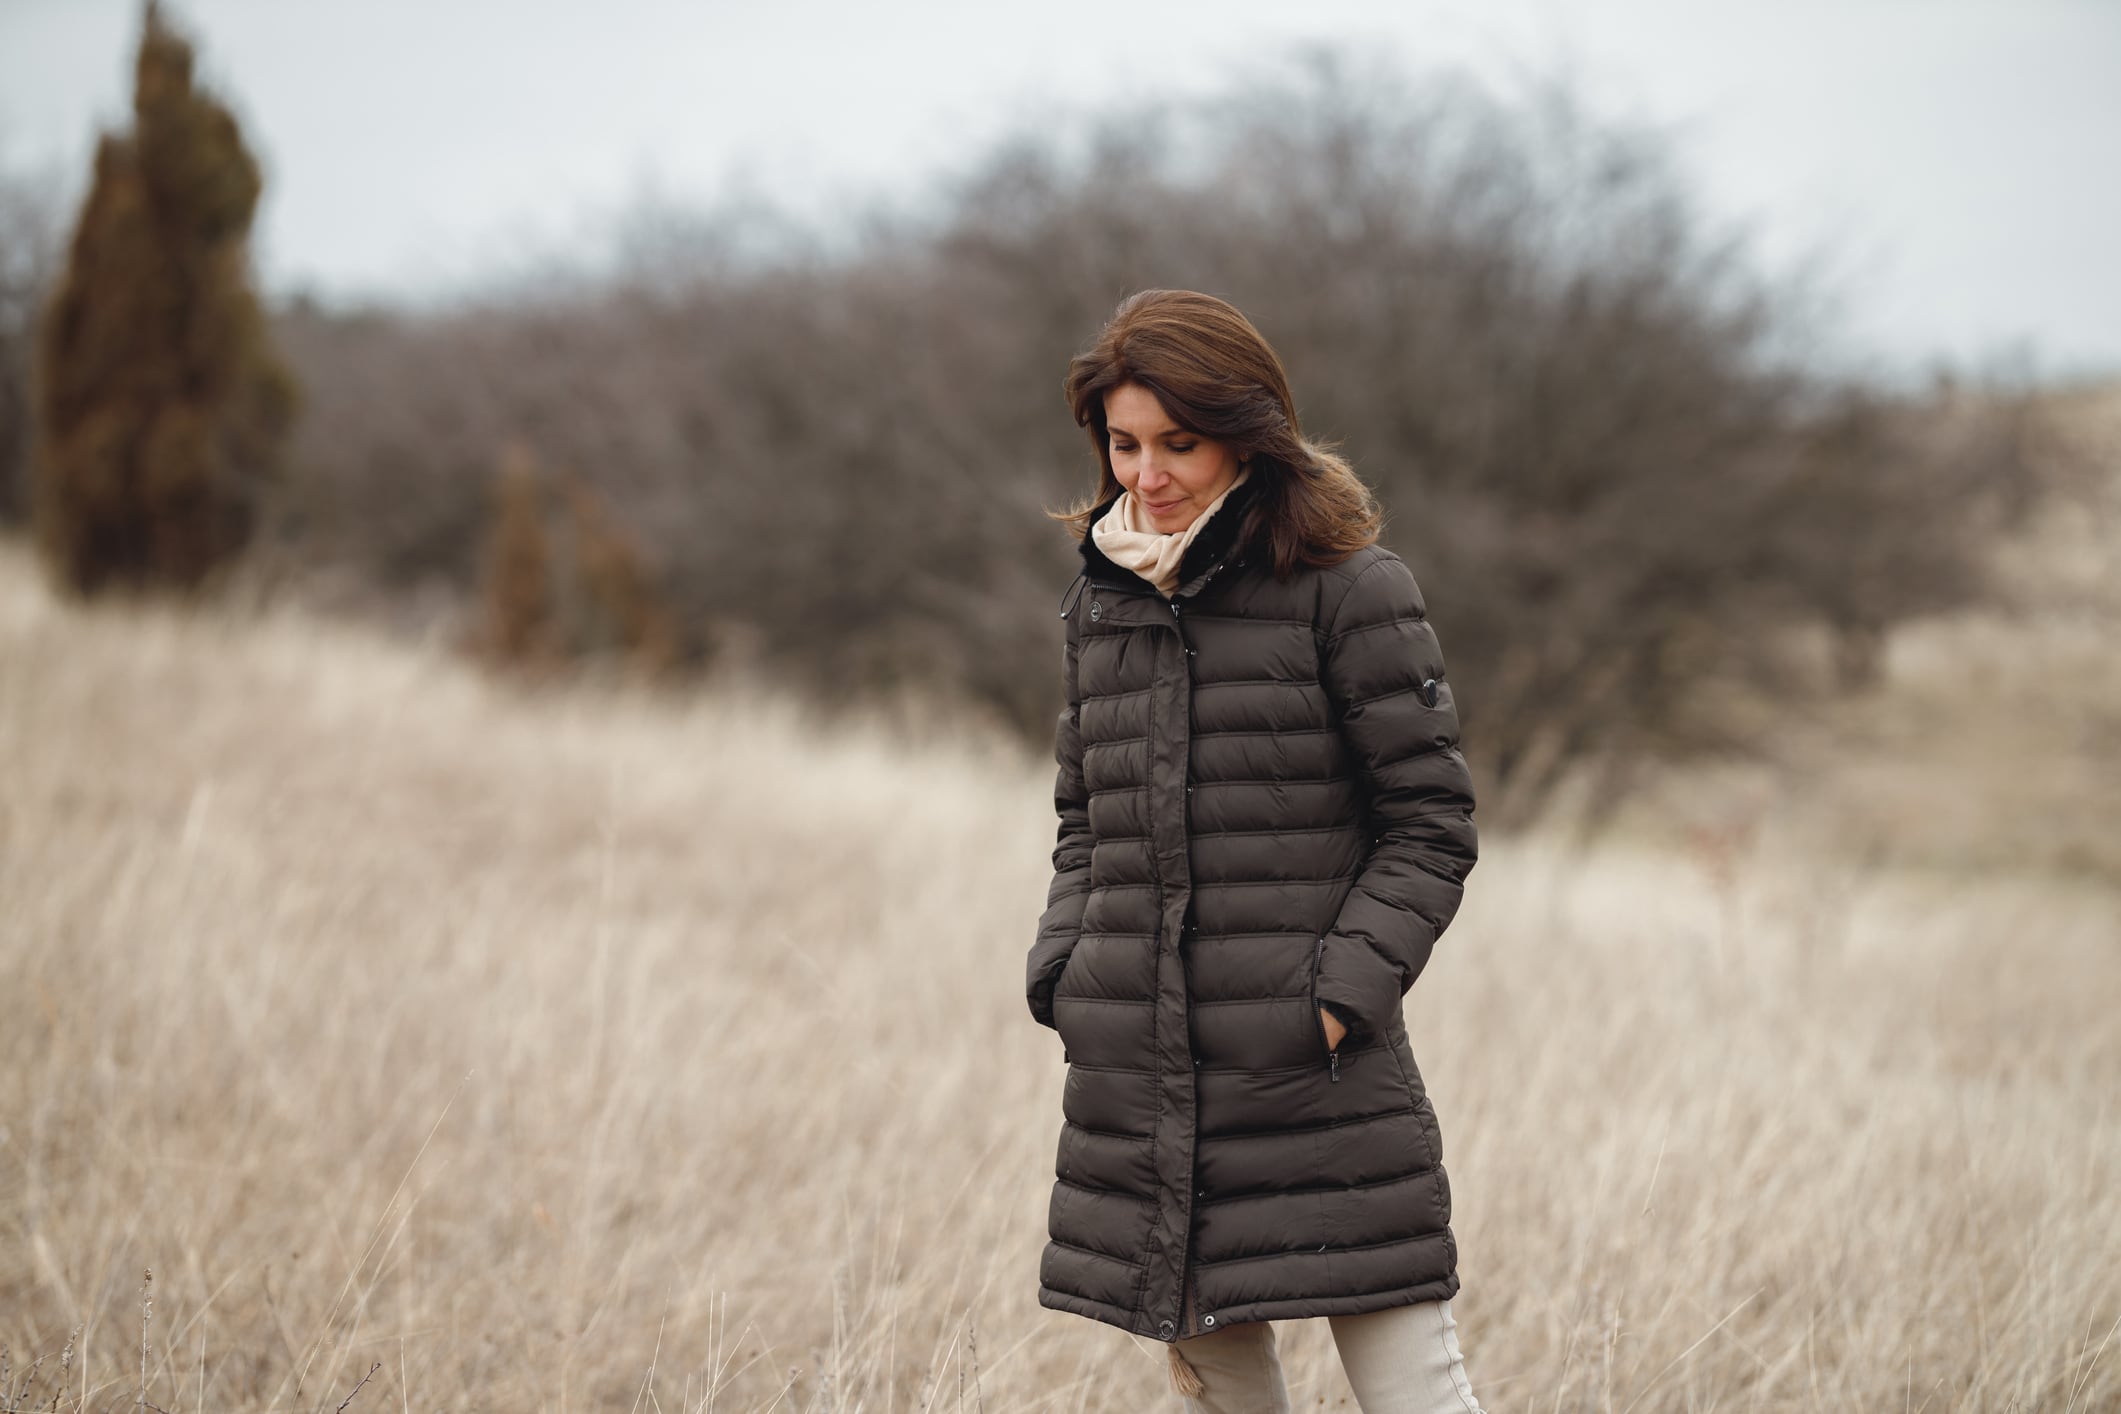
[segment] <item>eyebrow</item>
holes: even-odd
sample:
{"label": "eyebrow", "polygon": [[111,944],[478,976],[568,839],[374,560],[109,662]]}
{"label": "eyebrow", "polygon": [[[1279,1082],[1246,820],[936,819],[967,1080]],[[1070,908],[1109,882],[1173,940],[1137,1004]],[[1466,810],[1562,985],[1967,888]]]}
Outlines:
{"label": "eyebrow", "polygon": [[[1126,429],[1108,423],[1108,433],[1138,439],[1134,433]],[[1191,436],[1196,434],[1190,433],[1179,427],[1173,426],[1160,435],[1168,437],[1173,436]]]}

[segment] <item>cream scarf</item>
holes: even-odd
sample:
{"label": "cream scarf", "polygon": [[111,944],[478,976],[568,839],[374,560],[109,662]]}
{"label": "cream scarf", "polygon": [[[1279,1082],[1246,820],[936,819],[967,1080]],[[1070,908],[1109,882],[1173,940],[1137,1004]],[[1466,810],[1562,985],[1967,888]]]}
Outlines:
{"label": "cream scarf", "polygon": [[1131,491],[1124,491],[1112,507],[1090,529],[1097,547],[1112,561],[1139,574],[1167,598],[1175,592],[1182,556],[1198,533],[1233,490],[1247,479],[1250,467],[1241,467],[1236,477],[1182,532],[1160,533],[1150,528]]}

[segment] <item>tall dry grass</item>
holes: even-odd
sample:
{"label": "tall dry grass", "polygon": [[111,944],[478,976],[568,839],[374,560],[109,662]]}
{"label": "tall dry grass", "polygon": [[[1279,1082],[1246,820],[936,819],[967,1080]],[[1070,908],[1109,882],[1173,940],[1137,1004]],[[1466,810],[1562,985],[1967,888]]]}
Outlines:
{"label": "tall dry grass", "polygon": [[[1057,1040],[1023,1010],[1020,969],[1048,869],[1050,767],[954,729],[909,742],[878,727],[813,719],[752,690],[675,702],[587,686],[530,698],[490,686],[449,658],[289,615],[56,607],[15,551],[0,557],[0,1336],[20,1369],[74,1338],[69,1401],[131,1408],[141,1381],[141,1271],[154,1270],[146,1398],[165,1410],[334,1409],[380,1363],[351,1409],[1139,1410],[1168,1404],[1160,1347],[1034,1302],[1063,1071]],[[2121,1402],[2120,932],[2113,895],[2028,875],[1955,879],[1868,870],[1773,834],[1702,837],[1695,853],[1491,836],[1462,913],[1409,1007],[1453,1172],[1466,1285],[1458,1306],[1473,1380],[1491,1410],[2116,1408]],[[1351,1408],[1322,1321],[1280,1326],[1298,1402]]]}

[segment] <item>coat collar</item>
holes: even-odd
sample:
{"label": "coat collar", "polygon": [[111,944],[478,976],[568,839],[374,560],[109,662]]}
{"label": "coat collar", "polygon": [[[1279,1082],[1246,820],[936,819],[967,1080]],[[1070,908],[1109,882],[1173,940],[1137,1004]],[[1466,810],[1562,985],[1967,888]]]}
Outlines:
{"label": "coat collar", "polygon": [[[1181,559],[1173,600],[1189,598],[1198,592],[1233,553],[1241,564],[1243,556],[1239,537],[1262,479],[1254,474],[1229,490],[1211,518],[1186,549]],[[1084,565],[1064,595],[1061,617],[1067,618],[1088,580],[1122,592],[1157,594],[1154,586],[1133,571],[1112,561],[1097,545],[1094,536],[1086,532],[1077,546]],[[1115,505],[1122,492],[1115,491],[1092,510],[1089,522],[1092,526]]]}

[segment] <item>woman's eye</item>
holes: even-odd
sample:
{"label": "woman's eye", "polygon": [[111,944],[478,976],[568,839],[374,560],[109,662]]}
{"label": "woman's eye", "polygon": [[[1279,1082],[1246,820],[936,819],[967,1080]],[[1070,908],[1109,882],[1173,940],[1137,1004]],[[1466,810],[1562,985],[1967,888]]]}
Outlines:
{"label": "woman's eye", "polygon": [[1195,444],[1191,443],[1179,444],[1169,444],[1171,452],[1183,454],[1189,452],[1194,449]]}

